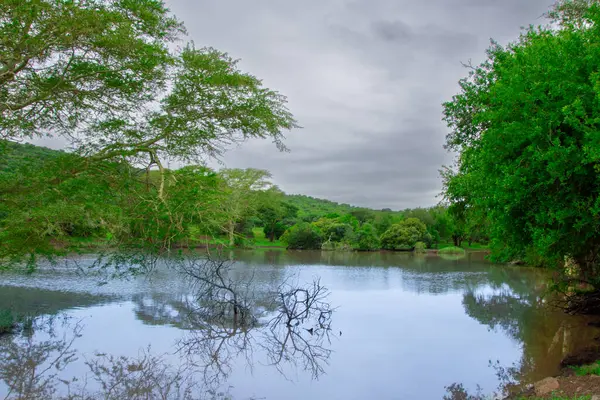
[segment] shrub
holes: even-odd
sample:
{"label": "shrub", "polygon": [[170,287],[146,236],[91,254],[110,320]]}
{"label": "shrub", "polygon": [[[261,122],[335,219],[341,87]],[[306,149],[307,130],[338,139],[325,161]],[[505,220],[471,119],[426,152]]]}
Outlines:
{"label": "shrub", "polygon": [[465,250],[459,247],[449,246],[451,247],[446,247],[439,250],[438,253],[443,254],[450,254],[463,255],[465,254]]}
{"label": "shrub", "polygon": [[600,375],[600,361],[597,361],[597,362],[593,364],[574,367],[573,368],[577,376],[596,375]]}
{"label": "shrub", "polygon": [[360,229],[357,233],[355,249],[361,251],[369,251],[378,250],[380,247],[380,242],[375,228],[372,224],[364,223]]}
{"label": "shrub", "polygon": [[302,223],[295,225],[288,229],[281,238],[282,241],[287,244],[287,249],[314,249],[312,250],[320,249],[323,242],[323,237],[318,229],[307,223]]}
{"label": "shrub", "polygon": [[424,242],[417,242],[415,245],[414,249],[415,253],[425,253],[426,251],[426,246]]}
{"label": "shrub", "polygon": [[322,218],[312,224],[321,231],[322,235],[325,240],[329,240],[333,242],[339,242],[345,239],[350,237],[353,233],[353,229],[351,225],[347,223],[340,222],[336,219]]}
{"label": "shrub", "polygon": [[413,249],[418,241],[423,241],[428,235],[426,227],[418,218],[409,218],[399,223],[391,226],[381,237],[381,245],[384,249],[393,250],[408,250]]}

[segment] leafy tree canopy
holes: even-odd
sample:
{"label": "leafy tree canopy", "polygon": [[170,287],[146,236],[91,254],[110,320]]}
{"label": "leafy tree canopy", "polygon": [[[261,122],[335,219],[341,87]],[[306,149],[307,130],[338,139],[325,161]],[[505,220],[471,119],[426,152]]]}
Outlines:
{"label": "leafy tree canopy", "polygon": [[600,234],[597,228],[600,221],[600,139],[599,76],[600,8],[596,1],[560,2],[550,14],[558,24],[530,28],[515,42],[505,47],[495,43],[489,48],[487,60],[472,69],[468,77],[460,81],[460,93],[444,105],[445,119],[452,130],[447,138],[447,147],[459,153],[457,169],[446,174],[445,193],[448,199],[470,213],[485,215],[490,224],[491,246],[496,260],[524,258],[530,249],[553,265],[561,265],[565,257],[572,257],[583,269],[584,278],[592,281],[597,275],[597,258],[600,247]]}

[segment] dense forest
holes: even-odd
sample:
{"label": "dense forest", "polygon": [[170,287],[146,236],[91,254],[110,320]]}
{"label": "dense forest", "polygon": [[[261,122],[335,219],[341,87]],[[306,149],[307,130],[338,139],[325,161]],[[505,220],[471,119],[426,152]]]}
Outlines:
{"label": "dense forest", "polygon": [[33,245],[38,252],[50,254],[60,251],[88,250],[95,247],[146,246],[145,242],[161,239],[160,247],[165,251],[175,247],[215,245],[250,247],[257,246],[283,246],[292,249],[357,250],[422,250],[466,243],[485,242],[486,238],[456,219],[442,206],[399,211],[366,209],[300,195],[286,195],[273,184],[267,171],[251,169],[224,169],[214,171],[206,167],[192,166],[174,170],[163,169],[164,181],[158,170],[138,169],[128,164],[103,162],[91,168],[83,165],[89,160],[74,154],[26,144],[4,141],[1,148],[0,187],[3,194],[0,213],[4,251],[27,250]]}

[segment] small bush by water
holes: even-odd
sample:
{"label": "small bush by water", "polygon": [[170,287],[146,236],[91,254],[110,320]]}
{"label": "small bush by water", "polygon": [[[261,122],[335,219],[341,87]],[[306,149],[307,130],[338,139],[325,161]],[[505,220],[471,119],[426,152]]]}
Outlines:
{"label": "small bush by water", "polygon": [[438,253],[443,254],[452,254],[463,255],[465,254],[465,250],[461,248],[453,246],[449,246],[451,247],[446,247],[439,250],[438,249]]}
{"label": "small bush by water", "polygon": [[425,243],[420,241],[415,244],[414,251],[416,253],[426,253],[426,247]]}

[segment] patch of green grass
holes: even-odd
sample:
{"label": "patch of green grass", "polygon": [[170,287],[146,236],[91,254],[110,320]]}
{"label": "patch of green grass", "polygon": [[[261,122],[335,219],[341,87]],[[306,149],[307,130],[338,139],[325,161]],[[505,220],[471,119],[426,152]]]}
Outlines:
{"label": "patch of green grass", "polygon": [[600,360],[592,364],[580,366],[575,366],[571,368],[575,371],[575,372],[577,376],[596,375],[600,375]]}
{"label": "patch of green grass", "polygon": [[265,236],[263,229],[259,227],[255,227],[253,230],[254,237],[253,241],[255,247],[280,247],[284,248],[287,246],[279,240],[276,240],[272,242],[267,238]]}
{"label": "patch of green grass", "polygon": [[451,246],[449,247],[445,247],[438,250],[438,253],[443,254],[450,254],[463,255],[465,254],[465,250],[459,247]]}
{"label": "patch of green grass", "polygon": [[553,394],[551,398],[540,398],[522,397],[518,399],[521,400],[589,400],[591,399],[591,395],[578,396],[574,397],[566,397]]}

